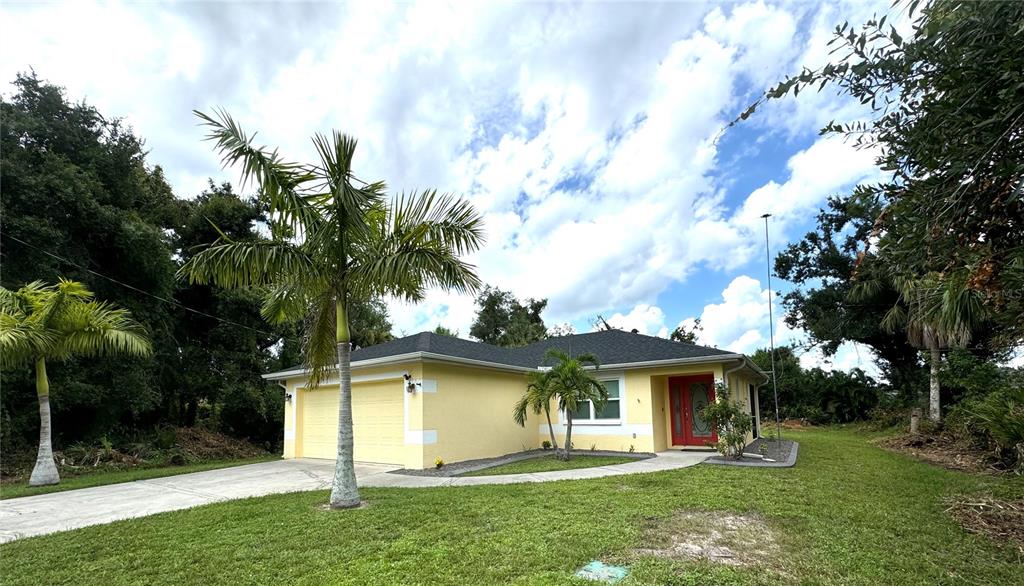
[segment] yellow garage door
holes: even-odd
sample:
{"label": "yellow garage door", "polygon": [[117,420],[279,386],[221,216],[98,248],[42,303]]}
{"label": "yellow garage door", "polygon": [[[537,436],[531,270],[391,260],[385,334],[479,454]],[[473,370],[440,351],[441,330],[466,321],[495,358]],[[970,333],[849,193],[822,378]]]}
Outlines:
{"label": "yellow garage door", "polygon": [[[353,384],[353,401],[354,457],[356,461],[387,463],[400,465],[404,463],[403,398],[402,384],[399,380]],[[335,459],[337,443],[338,387],[334,386],[302,392],[301,423],[301,457]]]}

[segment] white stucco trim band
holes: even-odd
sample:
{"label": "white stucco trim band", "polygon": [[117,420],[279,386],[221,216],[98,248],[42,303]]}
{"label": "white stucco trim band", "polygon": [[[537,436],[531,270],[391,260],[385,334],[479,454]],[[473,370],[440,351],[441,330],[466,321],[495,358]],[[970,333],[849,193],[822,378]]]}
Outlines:
{"label": "white stucco trim band", "polygon": [[422,445],[437,444],[437,430],[405,430],[405,445]]}
{"label": "white stucco trim band", "polygon": [[[654,433],[653,424],[621,424],[617,425],[578,423],[574,421],[572,431],[574,436],[580,435],[589,436],[598,435],[632,437],[652,437]],[[555,434],[565,434],[567,426],[563,423],[554,423]],[[545,423],[538,426],[538,433],[545,437],[549,434],[548,425]]]}

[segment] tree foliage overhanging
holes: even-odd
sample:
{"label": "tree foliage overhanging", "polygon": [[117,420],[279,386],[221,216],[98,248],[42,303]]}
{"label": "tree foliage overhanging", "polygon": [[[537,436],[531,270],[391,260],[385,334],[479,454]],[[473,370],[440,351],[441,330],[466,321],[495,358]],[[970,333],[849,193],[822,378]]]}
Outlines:
{"label": "tree foliage overhanging", "polygon": [[905,403],[915,403],[926,380],[918,350],[929,350],[931,358],[961,346],[981,360],[1001,359],[1024,342],[1024,70],[1024,6],[1021,2],[940,0],[931,3],[897,2],[893,12],[909,13],[913,32],[904,39],[886,16],[872,18],[859,28],[846,23],[835,28],[830,61],[820,68],[805,70],[770,89],[736,121],[748,118],[768,101],[831,87],[865,105],[869,114],[863,121],[827,123],[821,134],[842,136],[858,147],[874,149],[884,179],[876,184],[858,186],[849,195],[832,198],[818,217],[818,229],[784,250],[775,261],[776,273],[802,287],[784,297],[790,326],[806,329],[812,341],[830,355],[848,340],[864,344],[875,350],[881,370]]}
{"label": "tree foliage overhanging", "polygon": [[869,20],[859,29],[846,23],[837,27],[833,41],[835,59],[816,70],[808,70],[775,86],[740,116],[745,120],[766,100],[830,86],[868,106],[873,115],[866,121],[828,124],[821,133],[845,136],[860,147],[877,149],[884,182],[858,188],[850,199],[876,209],[871,231],[862,237],[861,254],[873,256],[893,281],[913,281],[916,300],[911,305],[909,319],[929,322],[947,332],[969,332],[982,322],[991,328],[991,348],[1012,348],[1024,342],[1024,166],[1024,32],[1024,3],[1009,1],[978,2],[958,0],[938,0],[918,10],[918,1],[900,5],[912,13],[914,33],[904,40],[885,16]]}

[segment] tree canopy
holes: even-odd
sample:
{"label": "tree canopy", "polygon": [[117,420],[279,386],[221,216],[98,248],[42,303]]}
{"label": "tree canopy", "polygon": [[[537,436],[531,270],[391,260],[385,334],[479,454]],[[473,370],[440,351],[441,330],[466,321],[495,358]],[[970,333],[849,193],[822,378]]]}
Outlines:
{"label": "tree canopy", "polygon": [[477,308],[477,316],[468,334],[482,342],[507,347],[520,347],[547,338],[547,330],[541,314],[548,304],[546,299],[537,300],[533,299],[519,300],[510,292],[501,290],[495,287],[487,286],[481,291],[476,299]]}

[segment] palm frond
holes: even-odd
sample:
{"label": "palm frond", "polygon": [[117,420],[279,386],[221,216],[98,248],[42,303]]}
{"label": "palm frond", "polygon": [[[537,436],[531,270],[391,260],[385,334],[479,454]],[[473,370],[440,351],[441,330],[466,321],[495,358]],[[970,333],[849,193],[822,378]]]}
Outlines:
{"label": "palm frond", "polygon": [[28,325],[23,318],[7,312],[0,312],[0,367],[4,369],[28,365],[33,363],[36,357],[50,353],[55,344],[56,340],[53,332]]}
{"label": "palm frond", "polygon": [[152,349],[143,327],[132,318],[128,310],[118,308],[103,302],[89,301],[68,306],[58,327],[62,334],[59,344],[58,357],[124,354],[135,356],[148,356]]}
{"label": "palm frond", "polygon": [[341,227],[346,233],[349,240],[357,238],[371,230],[367,220],[367,211],[376,206],[383,200],[385,187],[383,183],[368,184],[362,187],[357,187],[352,184],[352,163],[358,141],[355,138],[334,130],[330,137],[318,133],[314,135],[313,142],[320,159],[320,164],[318,168],[328,192],[324,194],[323,207],[327,222]]}
{"label": "palm frond", "polygon": [[389,210],[391,234],[404,242],[423,243],[438,243],[441,248],[450,250],[457,255],[469,254],[479,249],[484,242],[483,221],[482,217],[468,201],[457,198],[450,194],[438,194],[435,189],[418,193],[402,194],[392,204]]}
{"label": "palm frond", "polygon": [[906,311],[902,305],[896,304],[887,311],[880,323],[883,329],[891,333],[896,332],[906,327],[908,321]]}
{"label": "palm frond", "polygon": [[195,109],[194,113],[201,121],[201,125],[208,128],[207,140],[214,142],[216,151],[221,155],[221,161],[224,168],[240,166],[241,187],[256,183],[269,206],[270,213],[277,221],[285,223],[296,230],[317,221],[317,214],[300,192],[304,185],[315,180],[316,176],[300,164],[284,161],[276,149],[271,150],[266,147],[254,145],[255,135],[249,136],[225,110],[215,109],[213,117]]}
{"label": "palm frond", "polygon": [[354,263],[348,275],[353,291],[367,297],[391,295],[411,301],[421,300],[428,287],[439,287],[468,293],[479,288],[481,283],[474,266],[461,260],[448,251],[432,245],[415,247],[405,247],[394,250],[383,250],[375,254],[366,249],[355,251],[358,262]]}
{"label": "palm frond", "polygon": [[186,277],[193,283],[208,284],[212,283],[225,288],[271,285],[284,277],[307,274],[316,275],[320,269],[300,247],[285,241],[244,241],[246,242],[217,243],[193,256],[178,271],[179,278]]}
{"label": "palm frond", "polygon": [[521,427],[525,427],[527,416],[527,412],[530,407],[530,398],[528,395],[524,395],[515,403],[513,411],[513,419],[515,423]]}
{"label": "palm frond", "polygon": [[304,275],[303,278],[284,278],[271,285],[265,294],[261,308],[261,315],[269,322],[275,324],[291,323],[303,320],[307,315],[314,300],[323,295],[328,286],[326,282],[309,279],[309,275]]}
{"label": "palm frond", "polygon": [[337,370],[336,311],[334,297],[329,294],[324,294],[314,301],[307,316],[304,328],[305,334],[303,342],[304,367],[310,372],[309,379],[310,386],[315,388],[328,378],[331,373]]}

